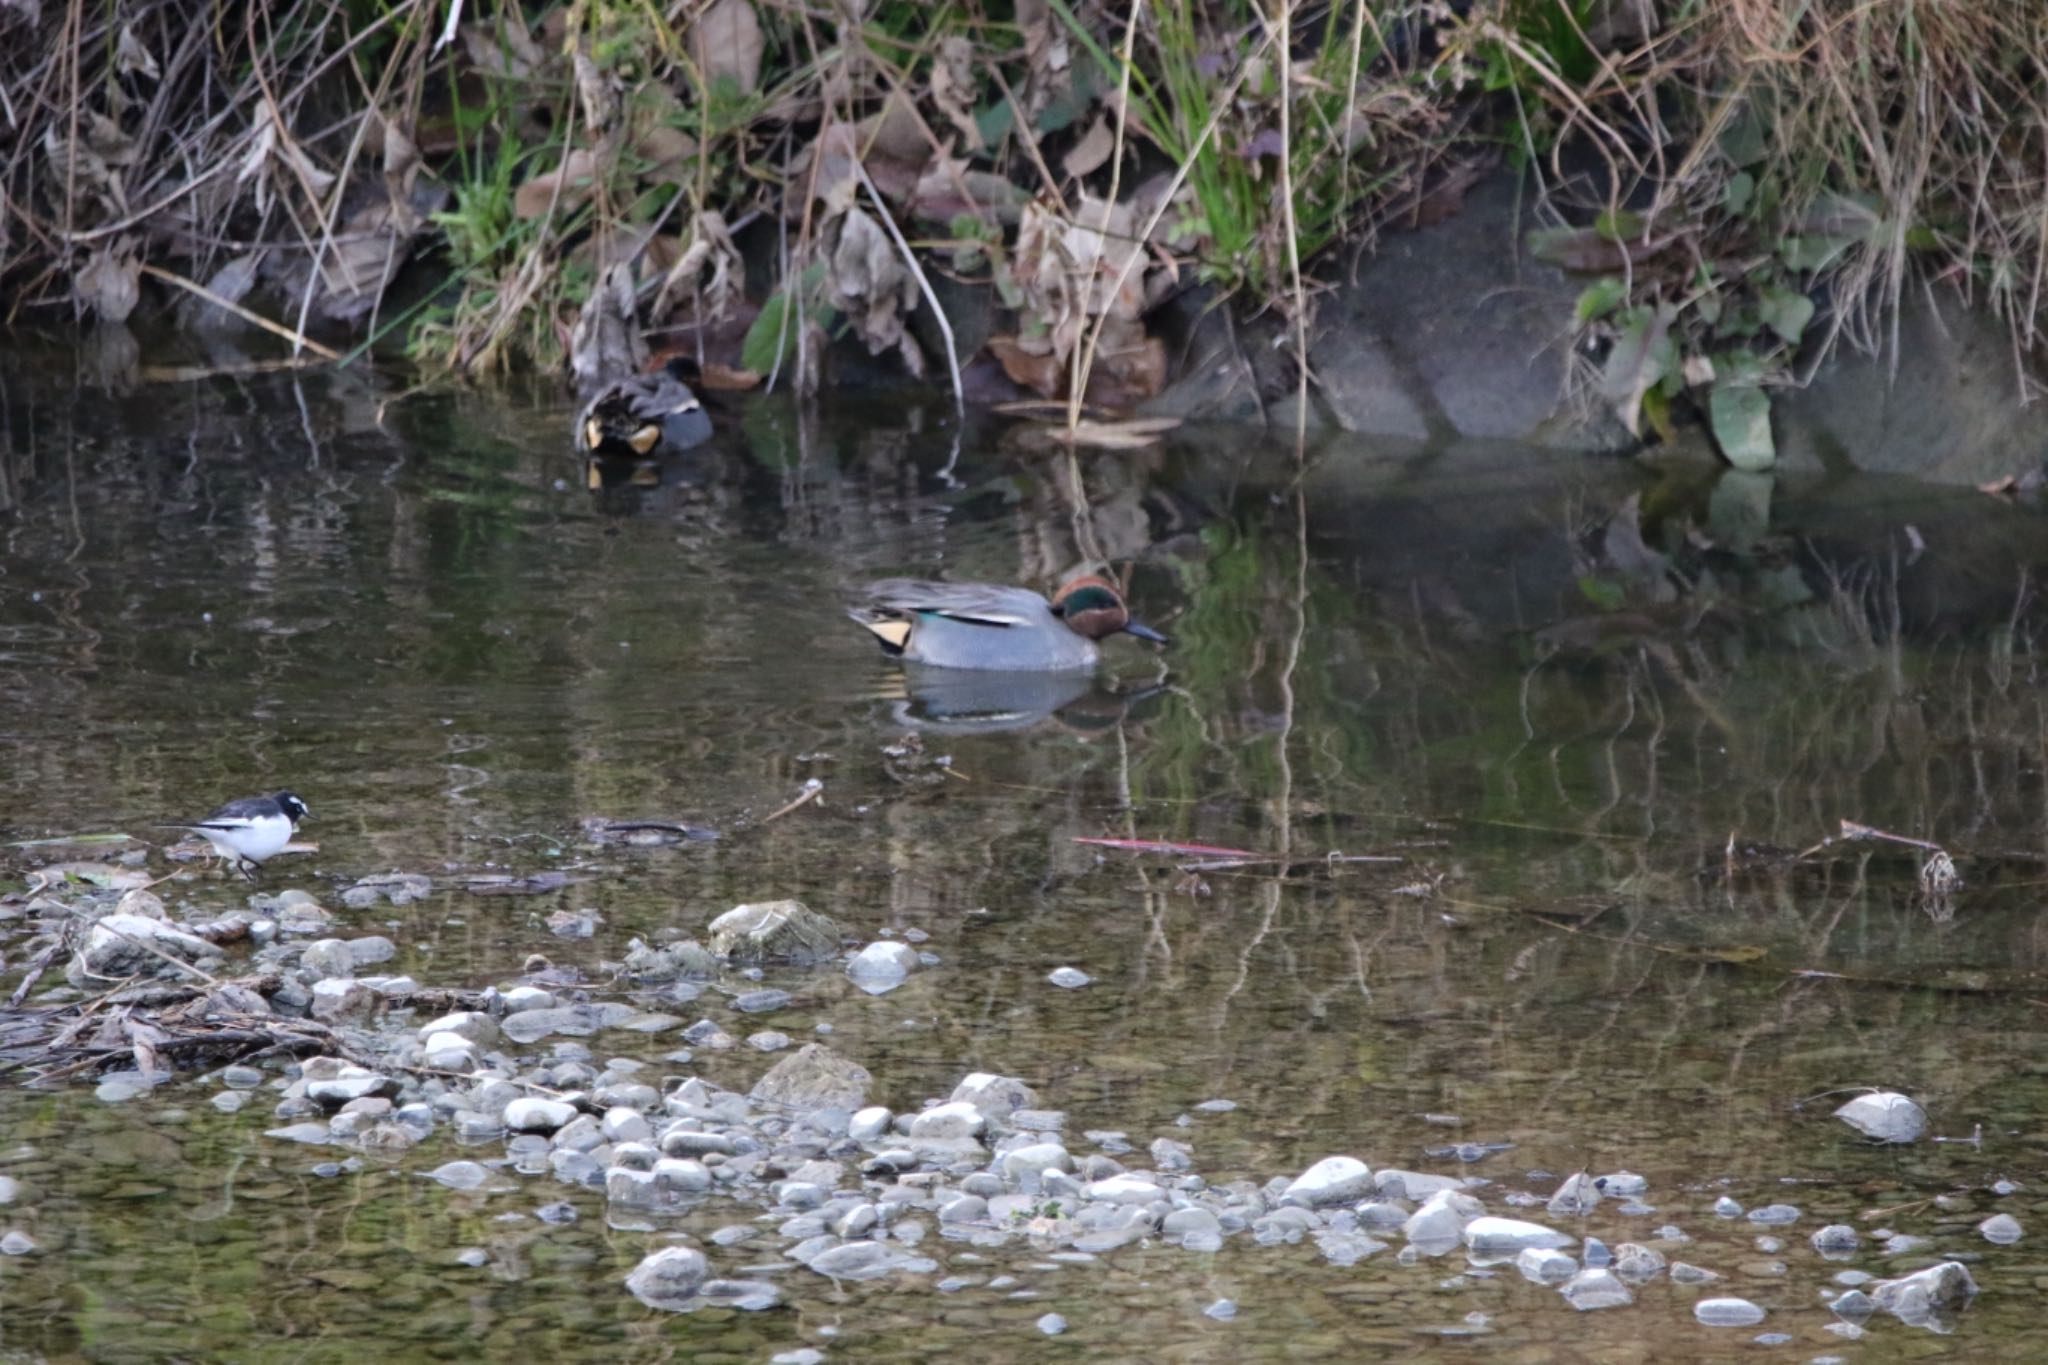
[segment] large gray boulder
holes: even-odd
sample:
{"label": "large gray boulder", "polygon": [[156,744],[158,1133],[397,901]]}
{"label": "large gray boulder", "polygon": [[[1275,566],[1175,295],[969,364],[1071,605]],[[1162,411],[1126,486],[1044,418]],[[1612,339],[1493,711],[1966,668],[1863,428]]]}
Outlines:
{"label": "large gray boulder", "polygon": [[833,960],[839,955],[842,935],[837,922],[810,910],[799,901],[790,899],[741,905],[717,917],[709,926],[710,949],[714,955],[736,962],[749,963],[776,960],[811,963]]}
{"label": "large gray boulder", "polygon": [[755,1102],[780,1104],[799,1109],[837,1108],[851,1111],[863,1108],[872,1078],[866,1070],[818,1043],[810,1043],[776,1063],[755,1085],[749,1095]]}
{"label": "large gray boulder", "polygon": [[[210,975],[222,958],[221,950],[210,942],[184,932],[163,921],[142,914],[112,913],[95,922],[67,967],[67,980],[79,987],[137,976],[158,977],[189,982],[202,979],[200,972]],[[189,964],[199,970],[187,970],[179,964]]]}

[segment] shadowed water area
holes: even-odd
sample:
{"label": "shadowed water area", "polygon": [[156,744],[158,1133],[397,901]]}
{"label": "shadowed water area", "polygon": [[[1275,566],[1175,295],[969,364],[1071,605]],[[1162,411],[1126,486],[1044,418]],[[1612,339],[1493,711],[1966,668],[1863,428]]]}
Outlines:
{"label": "shadowed water area", "polygon": [[[1486,1208],[1718,1271],[1708,1286],[1651,1279],[1625,1308],[1578,1313],[1553,1288],[1455,1252],[1403,1262],[1398,1228],[1353,1265],[1329,1239],[1191,1251],[1153,1239],[1083,1258],[1003,1229],[950,1237],[928,1213],[915,1251],[937,1269],[844,1285],[781,1259],[789,1210],[719,1198],[652,1231],[607,1215],[605,1193],[507,1167],[503,1139],[464,1148],[445,1127],[394,1158],[273,1139],[272,1090],[225,1114],[214,1066],[111,1104],[89,1076],[0,1090],[0,1222],[37,1246],[0,1259],[0,1349],[10,1359],[658,1358],[755,1361],[809,1345],[832,1359],[1357,1359],[1389,1354],[1505,1361],[2048,1355],[2043,1051],[2048,738],[2038,649],[2041,518],[1981,495],[1872,477],[1806,482],[1538,458],[1516,448],[1267,450],[1246,432],[1199,433],[1144,453],[1045,454],[935,403],[842,407],[810,420],[773,398],[733,407],[691,478],[592,490],[567,450],[568,408],[511,393],[405,398],[363,376],[267,376],[101,390],[18,360],[0,379],[0,842],[127,830],[284,785],[306,797],[318,852],[269,863],[259,889],[310,891],[345,938],[384,934],[425,986],[512,985],[532,952],[585,974],[580,990],[675,1015],[672,1029],[545,1039],[527,1055],[640,1060],[655,1083],[696,1076],[743,1093],[784,1053],[687,1048],[682,1024],[824,1041],[874,1074],[869,1101],[912,1113],[974,1070],[1023,1078],[1073,1150],[1149,1171],[1154,1138],[1184,1142],[1210,1185],[1295,1176],[1324,1156],[1484,1180]],[[1132,605],[1176,647],[1112,640],[1094,688],[946,689],[905,673],[839,612],[844,585],[892,573],[1045,585],[1094,557],[1130,564]],[[863,994],[837,965],[729,974],[653,1003],[615,972],[631,941],[693,936],[734,904],[786,897],[936,957],[890,994]],[[1932,1329],[1877,1315],[1859,1340],[1829,1330],[1844,1268],[1892,1277],[1946,1258],[1968,1263],[1983,1293]],[[778,1284],[778,1309],[651,1311],[622,1282],[668,1230],[698,1237],[717,1271]],[[1912,1094],[1943,1141],[1880,1148],[1829,1116],[1853,1086]],[[688,819],[721,837],[650,848],[586,843],[588,817]],[[1945,899],[1922,891],[1920,847],[1860,839],[1810,852],[1847,820],[1945,847],[1966,883]],[[1630,1170],[1648,1187],[1575,1219],[1542,1207],[1565,1175]],[[197,876],[156,887],[175,919],[199,922],[248,904],[244,883]],[[1076,843],[1099,837],[1206,843],[1300,862],[1186,870],[1201,858]],[[343,888],[394,870],[440,878],[425,900],[348,909]],[[553,872],[571,881],[532,895],[472,895],[460,874]],[[1750,1328],[1699,1325],[1694,1302],[1741,1295],[1769,1314]],[[422,1177],[459,1156],[496,1166],[493,1187],[459,1193]],[[7,847],[5,890],[41,863],[119,851]],[[1859,1228],[1861,1251],[1829,1262],[1807,1240],[1830,1222]],[[1722,1199],[1800,1209],[1783,1228],[1713,1213]],[[2028,1235],[1993,1247],[1975,1225],[2001,1211]],[[0,993],[19,982],[23,945],[0,937]],[[588,909],[595,932],[562,938],[548,917]],[[766,987],[789,1000],[752,1015],[733,999]],[[1930,1240],[1893,1255],[1886,1231]]]}

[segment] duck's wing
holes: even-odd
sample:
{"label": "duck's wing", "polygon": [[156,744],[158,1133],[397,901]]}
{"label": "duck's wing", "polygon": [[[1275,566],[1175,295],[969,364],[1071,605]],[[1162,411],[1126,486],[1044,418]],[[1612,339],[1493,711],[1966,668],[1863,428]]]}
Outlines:
{"label": "duck's wing", "polygon": [[960,584],[904,579],[891,579],[868,584],[854,610],[892,616],[935,615],[959,622],[994,627],[1026,627],[1043,619],[1049,611],[1045,600],[1027,589],[984,584]]}

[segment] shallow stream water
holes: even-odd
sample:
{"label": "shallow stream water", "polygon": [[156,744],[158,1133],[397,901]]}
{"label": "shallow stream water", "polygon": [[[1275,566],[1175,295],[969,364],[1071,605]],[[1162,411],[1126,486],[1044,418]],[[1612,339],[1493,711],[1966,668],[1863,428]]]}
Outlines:
{"label": "shallow stream water", "polygon": [[[394,1162],[266,1138],[267,1104],[220,1114],[210,1071],[106,1104],[91,1083],[0,1088],[0,1173],[20,1185],[0,1219],[39,1247],[0,1261],[0,1359],[667,1359],[758,1361],[808,1345],[832,1359],[1496,1359],[1500,1361],[2047,1356],[2047,990],[2048,716],[2040,683],[2041,517],[1975,493],[1868,478],[1800,484],[1480,447],[1400,452],[1338,442],[1296,453],[1243,432],[1196,432],[1148,452],[1046,453],[936,403],[845,406],[811,419],[772,398],[736,404],[688,476],[593,489],[566,450],[567,408],[507,393],[407,396],[368,377],[273,374],[101,386],[55,362],[0,366],[0,842],[148,827],[282,785],[309,802],[317,852],[270,863],[262,889],[304,888],[427,985],[510,984],[539,951],[602,997],[631,939],[693,934],[733,904],[795,896],[865,940],[917,931],[937,962],[876,997],[832,967],[718,981],[677,1014],[829,1044],[874,1073],[873,1100],[911,1111],[973,1070],[1022,1076],[1082,1154],[1093,1130],[1187,1142],[1204,1178],[1268,1180],[1341,1152],[1380,1166],[1485,1177],[1488,1210],[1557,1223],[1539,1204],[1572,1171],[1644,1175],[1643,1212],[1609,1201],[1563,1230],[1617,1244],[1680,1228],[1666,1254],[1721,1273],[1706,1289],[1652,1280],[1629,1307],[1582,1314],[1511,1268],[1381,1253],[1338,1267],[1316,1245],[1129,1246],[1084,1262],[928,1235],[937,1273],[840,1286],[797,1266],[775,1273],[786,1303],[767,1313],[649,1311],[620,1282],[657,1238],[608,1225],[602,1194],[527,1175],[488,1195],[442,1190],[419,1173],[467,1151],[443,1132]],[[1091,557],[1131,566],[1131,601],[1176,647],[1113,640],[1094,688],[951,691],[905,673],[839,614],[846,584],[901,572],[1044,585]],[[1948,1256],[1968,1262],[1984,1292],[1938,1331],[1879,1316],[1848,1340],[1825,1305],[1843,1268],[1890,1276]],[[567,887],[524,897],[444,891],[402,908],[342,909],[339,888],[387,872],[567,872]],[[610,1031],[572,1043],[743,1091],[777,1059],[746,1045],[676,1063],[677,1036]],[[1828,1115],[1856,1086],[1913,1094],[1944,1141],[1877,1148]],[[588,816],[687,818],[721,837],[650,849],[586,845]],[[1205,843],[1298,861],[1190,872],[1182,858],[1075,842],[1100,837]],[[1922,891],[1919,846],[1839,837],[1843,820],[1944,846],[1966,883],[1945,899]],[[247,903],[242,883],[201,877],[158,887],[176,917],[199,921]],[[1746,1296],[1769,1313],[1753,1328],[1703,1327],[1691,1305],[1715,1293]],[[1806,1239],[1837,1221],[1865,1231],[1864,1254],[1827,1262]],[[1712,1214],[1721,1197],[1802,1210],[1785,1229]],[[4,848],[0,890],[71,849]],[[759,1247],[709,1248],[720,1274],[774,1259],[771,1218]],[[2028,1230],[2017,1246],[1989,1246],[1974,1225],[2005,1210]],[[791,992],[782,1009],[744,1016],[731,997],[767,985]],[[550,914],[589,909],[592,937],[557,937]],[[1933,1239],[1902,1257],[1875,1249],[1884,1229]],[[726,1207],[685,1225],[699,1235],[749,1215]]]}

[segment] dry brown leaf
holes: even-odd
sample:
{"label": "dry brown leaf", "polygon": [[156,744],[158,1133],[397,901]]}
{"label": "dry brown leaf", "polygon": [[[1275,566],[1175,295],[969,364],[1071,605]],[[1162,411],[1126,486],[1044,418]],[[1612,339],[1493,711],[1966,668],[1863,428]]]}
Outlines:
{"label": "dry brown leaf", "polygon": [[1007,376],[1015,383],[1049,398],[1058,396],[1065,388],[1066,366],[1060,359],[1048,353],[1028,349],[1018,338],[1011,336],[992,336],[986,344],[988,350],[999,362]]}
{"label": "dry brown leaf", "polygon": [[913,375],[923,375],[924,355],[904,327],[904,315],[916,306],[919,295],[915,278],[905,267],[889,235],[872,217],[857,207],[850,207],[842,217],[838,241],[830,258],[828,279],[831,293],[873,356],[896,348]]}
{"label": "dry brown leaf", "polygon": [[74,277],[74,294],[78,304],[108,323],[124,323],[139,303],[140,261],[134,256],[132,243],[126,238],[96,250]]}
{"label": "dry brown leaf", "polygon": [[596,173],[595,157],[587,149],[577,148],[554,170],[538,174],[520,186],[514,196],[514,215],[522,220],[540,217],[548,212],[551,204],[558,204],[561,211],[571,210],[589,197]]}
{"label": "dry brown leaf", "polygon": [[960,134],[964,145],[971,152],[983,148],[983,137],[971,111],[977,96],[973,45],[965,38],[954,34],[942,40],[931,71],[930,90],[934,104]]}
{"label": "dry brown leaf", "polygon": [[892,90],[884,102],[882,109],[860,121],[857,126],[857,140],[864,164],[871,165],[879,157],[920,166],[931,156],[932,144],[923,121],[913,104],[899,91]]}
{"label": "dry brown leaf", "polygon": [[419,226],[413,211],[411,201],[421,162],[418,149],[410,136],[397,124],[386,118],[380,118],[383,145],[382,166],[387,195],[393,208],[394,220],[409,233]]}
{"label": "dry brown leaf", "polygon": [[338,229],[321,262],[319,288],[313,304],[318,315],[332,321],[354,322],[368,315],[409,256],[417,229],[418,215],[407,211],[414,226],[409,227],[397,221],[390,200],[376,200],[348,217]]}
{"label": "dry brown leaf", "polygon": [[495,20],[462,26],[461,35],[465,51],[472,65],[487,73],[505,78],[522,79],[534,76],[549,64],[548,52],[531,37],[523,23]]}
{"label": "dry brown leaf", "polygon": [[621,83],[616,74],[600,67],[586,52],[579,50],[573,56],[572,63],[584,127],[600,136],[612,129],[618,119]]}
{"label": "dry brown leaf", "polygon": [[680,126],[686,115],[678,98],[664,85],[649,83],[634,92],[628,115],[628,146],[642,164],[639,173],[644,179],[656,183],[687,184],[696,170],[690,162],[699,150],[695,139]]}
{"label": "dry brown leaf", "polygon": [[913,190],[905,209],[913,216],[930,222],[948,224],[957,216],[971,214],[991,224],[1012,225],[1019,223],[1021,208],[1031,197],[1003,175],[968,169],[965,160],[949,157],[935,157],[926,167]]}
{"label": "dry brown leaf", "polygon": [[629,264],[612,265],[583,307],[572,330],[570,345],[570,367],[578,394],[587,397],[612,379],[641,372],[648,354],[638,326],[635,283]]}
{"label": "dry brown leaf", "polygon": [[730,366],[714,361],[707,361],[700,369],[698,380],[699,388],[706,391],[722,391],[729,392],[746,391],[756,388],[763,382],[764,376],[753,370]]}
{"label": "dry brown leaf", "polygon": [[1064,23],[1054,18],[1047,0],[1016,0],[1015,20],[1023,42],[1028,70],[1019,98],[1026,120],[1034,120],[1054,98],[1067,96],[1072,91],[1071,52]]}
{"label": "dry brown leaf", "polygon": [[698,305],[694,312],[699,323],[723,320],[741,294],[744,266],[722,214],[708,210],[694,218],[688,240],[667,273],[647,316],[653,326],[666,320],[675,303],[687,295]]}
{"label": "dry brown leaf", "polygon": [[[264,252],[254,251],[235,257],[215,271],[204,283],[204,287],[212,294],[231,303],[239,303],[254,289]],[[242,320],[207,299],[187,293],[178,303],[181,324],[190,329],[242,327],[246,325]]]}
{"label": "dry brown leaf", "polygon": [[763,32],[752,4],[745,0],[718,0],[699,16],[690,33],[690,51],[706,83],[714,86],[721,80],[730,80],[741,94],[751,94],[757,89],[765,45]]}
{"label": "dry brown leaf", "polygon": [[1115,137],[1107,119],[1098,114],[1087,133],[1062,159],[1062,166],[1067,175],[1076,179],[1087,176],[1107,163],[1114,151]]}
{"label": "dry brown leaf", "polygon": [[1144,418],[1117,422],[1097,422],[1083,419],[1070,429],[1064,426],[1042,428],[1042,434],[1060,444],[1106,449],[1139,449],[1156,443],[1165,433],[1178,427],[1181,421],[1176,418]]}
{"label": "dry brown leaf", "polygon": [[132,25],[123,25],[117,45],[115,64],[117,72],[124,76],[138,74],[152,81],[159,80],[159,68],[153,56],[135,34]]}
{"label": "dry brown leaf", "polygon": [[1134,320],[1110,319],[1104,326],[1093,357],[1087,381],[1086,397],[1090,402],[1113,408],[1129,408],[1156,396],[1164,389],[1167,376],[1167,351],[1162,339],[1146,335],[1142,324]]}

